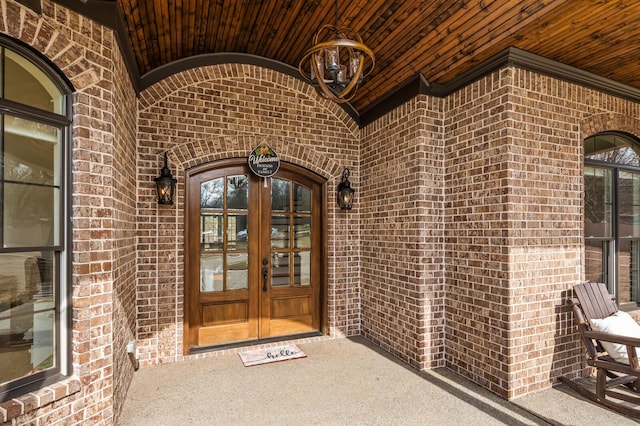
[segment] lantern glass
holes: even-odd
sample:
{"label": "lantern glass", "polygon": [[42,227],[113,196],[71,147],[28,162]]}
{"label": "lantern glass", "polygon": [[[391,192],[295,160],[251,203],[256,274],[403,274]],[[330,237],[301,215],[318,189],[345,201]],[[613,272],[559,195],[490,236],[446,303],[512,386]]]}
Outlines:
{"label": "lantern glass", "polygon": [[158,177],[154,179],[156,187],[158,203],[162,205],[172,205],[174,198],[177,180],[174,179],[168,166],[168,157],[166,151],[164,154],[164,165]]}
{"label": "lantern glass", "polygon": [[338,203],[339,207],[343,210],[351,210],[352,208],[354,195],[355,191],[349,187],[342,187],[338,192]]}
{"label": "lantern glass", "polygon": [[154,179],[156,184],[157,194],[159,204],[169,205],[173,204],[174,194],[175,196],[175,190],[176,180],[170,177],[162,176]]}
{"label": "lantern glass", "polygon": [[349,169],[345,168],[342,174],[342,181],[338,184],[337,189],[337,202],[341,210],[351,210],[355,191],[351,188],[349,180],[349,176],[350,174]]}

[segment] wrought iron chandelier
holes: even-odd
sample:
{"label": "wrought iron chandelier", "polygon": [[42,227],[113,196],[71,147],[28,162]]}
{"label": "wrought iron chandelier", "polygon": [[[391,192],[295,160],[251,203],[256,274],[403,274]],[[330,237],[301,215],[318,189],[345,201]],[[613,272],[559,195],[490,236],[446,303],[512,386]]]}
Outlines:
{"label": "wrought iron chandelier", "polygon": [[[315,35],[313,41],[314,45],[305,54],[299,65],[299,70],[302,75],[311,82],[321,96],[339,103],[349,102],[355,96],[358,86],[372,70],[375,64],[375,57],[371,49],[366,46],[357,32],[351,29],[338,27],[338,0],[335,1],[335,25],[324,25]],[[322,39],[328,37],[327,41],[318,41]]]}

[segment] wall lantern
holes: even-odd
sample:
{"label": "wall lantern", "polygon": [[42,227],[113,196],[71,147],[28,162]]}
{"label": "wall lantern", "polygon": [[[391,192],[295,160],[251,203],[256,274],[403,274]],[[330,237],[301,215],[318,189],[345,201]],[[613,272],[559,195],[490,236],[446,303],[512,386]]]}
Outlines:
{"label": "wall lantern", "polygon": [[351,188],[349,180],[348,180],[350,173],[348,168],[345,168],[342,175],[342,181],[338,184],[337,189],[337,202],[341,210],[351,210],[352,208],[353,201],[355,190]]}
{"label": "wall lantern", "polygon": [[167,155],[167,151],[164,154],[164,167],[161,169],[160,176],[154,179],[157,192],[158,204],[165,205],[172,205],[174,198],[177,180],[173,178],[170,170],[167,164],[168,160]]}

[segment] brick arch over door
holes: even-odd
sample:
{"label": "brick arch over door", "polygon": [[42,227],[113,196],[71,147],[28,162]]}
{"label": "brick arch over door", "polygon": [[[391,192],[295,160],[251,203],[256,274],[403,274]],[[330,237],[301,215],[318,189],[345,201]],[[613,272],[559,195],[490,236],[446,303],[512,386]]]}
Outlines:
{"label": "brick arch over door", "polygon": [[633,117],[620,114],[608,113],[604,113],[602,114],[594,115],[584,119],[581,123],[581,141],[597,133],[605,131],[619,131],[631,134],[639,138],[640,138],[640,120]]}
{"label": "brick arch over door", "polygon": [[321,155],[293,140],[284,140],[280,139],[272,141],[247,135],[246,136],[212,138],[208,140],[189,142],[175,147],[169,150],[170,157],[174,160],[179,171],[178,180],[183,171],[196,166],[222,159],[247,157],[250,152],[258,145],[263,142],[268,143],[278,154],[281,160],[298,165],[312,171],[328,180],[340,178],[341,168],[338,163]]}
{"label": "brick arch over door", "polygon": [[[190,69],[174,74],[142,91],[139,100],[140,110],[143,111],[171,97],[186,87],[207,83],[216,83],[224,87],[227,81],[239,80],[243,85],[255,81],[257,87],[262,87],[265,91],[263,95],[268,97],[273,93],[267,87],[275,87],[289,94],[292,104],[283,107],[275,106],[272,112],[276,115],[287,114],[289,110],[294,110],[299,106],[312,111],[321,111],[325,115],[330,115],[331,119],[344,125],[346,130],[355,138],[359,137],[359,125],[339,105],[318,95],[312,86],[298,79],[274,70],[254,65],[247,64],[227,63],[228,64],[210,65]],[[206,93],[207,96],[215,96],[215,90],[211,93]]]}

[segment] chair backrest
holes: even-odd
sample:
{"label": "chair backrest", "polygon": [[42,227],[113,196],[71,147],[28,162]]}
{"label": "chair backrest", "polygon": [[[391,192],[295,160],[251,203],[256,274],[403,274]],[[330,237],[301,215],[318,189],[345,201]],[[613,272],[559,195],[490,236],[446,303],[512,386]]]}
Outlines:
{"label": "chair backrest", "polygon": [[616,305],[605,284],[599,283],[585,282],[587,283],[575,285],[574,289],[577,299],[569,299],[568,302],[573,311],[575,321],[587,350],[591,360],[596,360],[601,352],[605,351],[599,342],[585,336],[585,332],[591,329],[589,320],[606,318],[614,313],[618,310]]}
{"label": "chair backrest", "polygon": [[580,306],[587,320],[594,319],[600,319],[608,317],[618,311],[617,307],[605,284],[601,283],[597,283],[587,282],[587,283],[576,285],[574,289],[576,296],[580,302]]}

